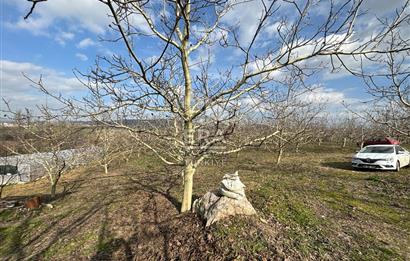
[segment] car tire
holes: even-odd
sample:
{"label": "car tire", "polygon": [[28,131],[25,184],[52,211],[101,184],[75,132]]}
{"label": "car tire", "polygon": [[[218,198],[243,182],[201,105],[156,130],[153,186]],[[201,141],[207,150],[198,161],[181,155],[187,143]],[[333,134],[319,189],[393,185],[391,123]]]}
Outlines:
{"label": "car tire", "polygon": [[398,172],[400,171],[400,163],[398,160],[396,163],[396,167],[395,171]]}

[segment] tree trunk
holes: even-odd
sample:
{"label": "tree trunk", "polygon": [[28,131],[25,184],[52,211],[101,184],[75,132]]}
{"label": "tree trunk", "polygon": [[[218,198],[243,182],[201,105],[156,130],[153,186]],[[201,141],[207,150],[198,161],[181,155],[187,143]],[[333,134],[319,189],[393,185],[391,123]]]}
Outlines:
{"label": "tree trunk", "polygon": [[54,199],[56,195],[56,190],[57,182],[55,182],[51,184],[51,198]]}
{"label": "tree trunk", "polygon": [[104,164],[104,173],[107,174],[108,174],[108,164]]}
{"label": "tree trunk", "polygon": [[277,156],[276,164],[279,165],[280,164],[283,153],[283,148],[280,148]]}
{"label": "tree trunk", "polygon": [[192,165],[192,163],[190,163],[185,167],[184,172],[184,180],[183,184],[184,188],[183,197],[181,208],[181,213],[186,212],[191,210],[192,202],[193,181],[193,177],[195,172],[195,168]]}
{"label": "tree trunk", "polygon": [[[193,177],[195,170],[193,159],[193,146],[195,145],[194,138],[193,114],[192,101],[192,82],[189,63],[189,36],[190,24],[186,22],[183,34],[181,50],[181,61],[185,83],[184,84],[184,132],[184,144],[187,148],[188,153],[184,155],[185,168],[184,171],[184,190],[181,208],[181,212],[186,212],[191,210],[193,183]],[[188,1],[183,10],[176,10],[183,12],[185,19],[190,19],[190,2]]]}
{"label": "tree trunk", "polygon": [[364,145],[365,137],[364,133],[364,129],[362,126],[361,131],[361,136],[360,149],[362,149]]}
{"label": "tree trunk", "polygon": [[342,144],[343,149],[345,146],[346,148],[347,138],[344,138],[343,141],[343,146]]}
{"label": "tree trunk", "polygon": [[3,185],[4,179],[4,175],[1,175],[1,179],[0,190],[0,198],[1,200],[2,196],[3,189],[5,185],[4,183]]}

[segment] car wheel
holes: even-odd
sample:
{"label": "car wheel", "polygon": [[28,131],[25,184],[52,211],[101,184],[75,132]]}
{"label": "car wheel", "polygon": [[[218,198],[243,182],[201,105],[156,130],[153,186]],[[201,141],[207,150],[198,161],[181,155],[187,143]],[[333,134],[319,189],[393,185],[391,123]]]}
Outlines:
{"label": "car wheel", "polygon": [[398,161],[397,160],[396,167],[395,171],[398,172],[400,171],[400,162]]}

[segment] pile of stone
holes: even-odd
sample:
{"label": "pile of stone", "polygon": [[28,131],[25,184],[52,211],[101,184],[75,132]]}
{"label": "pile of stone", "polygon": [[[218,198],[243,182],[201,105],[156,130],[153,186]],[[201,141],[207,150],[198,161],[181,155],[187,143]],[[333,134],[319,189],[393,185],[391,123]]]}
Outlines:
{"label": "pile of stone", "polygon": [[251,204],[247,199],[245,193],[245,185],[241,182],[237,170],[235,173],[224,175],[219,188],[217,190],[206,193],[202,198],[196,200],[193,204],[193,211],[199,215],[202,219],[206,221],[206,227],[221,219],[236,215],[253,215],[257,213]]}

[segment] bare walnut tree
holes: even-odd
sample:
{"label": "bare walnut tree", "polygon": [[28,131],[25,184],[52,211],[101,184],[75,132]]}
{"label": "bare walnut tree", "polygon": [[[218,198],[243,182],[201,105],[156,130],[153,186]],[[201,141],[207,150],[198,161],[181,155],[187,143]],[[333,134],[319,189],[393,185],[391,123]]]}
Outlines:
{"label": "bare walnut tree", "polygon": [[116,161],[127,159],[127,156],[133,152],[133,148],[132,144],[127,144],[127,134],[122,131],[103,126],[104,127],[96,127],[95,133],[97,137],[95,143],[98,153],[96,161],[97,161],[98,165],[104,168],[104,173],[108,174],[112,163]]}
{"label": "bare walnut tree", "polygon": [[[55,116],[50,108],[44,107],[39,107],[39,113],[35,116],[28,111],[26,113],[16,112],[10,109],[9,104],[5,101],[8,109],[7,114],[14,116],[17,127],[15,129],[19,149],[9,146],[8,148],[10,152],[16,155],[31,154],[33,163],[40,168],[31,168],[31,171],[41,172],[47,174],[50,184],[50,192],[51,198],[55,198],[57,190],[57,186],[60,179],[64,174],[75,166],[81,160],[75,153],[69,150],[77,147],[80,142],[78,135],[82,128],[73,123],[71,123],[69,117]],[[41,176],[39,173],[33,173]]]}
{"label": "bare walnut tree", "polygon": [[378,72],[372,74],[365,72],[361,72],[363,78],[364,78],[368,88],[368,91],[374,98],[371,103],[371,109],[365,114],[365,118],[372,120],[372,121],[383,125],[394,132],[400,135],[410,137],[410,83],[409,79],[410,75],[410,66],[408,59],[410,52],[407,52],[403,54],[387,54],[382,58],[380,63],[385,65],[385,68]]}
{"label": "bare walnut tree", "polygon": [[[109,41],[121,42],[126,51],[116,50],[116,55],[97,59],[95,68],[89,73],[80,76],[90,92],[82,101],[75,101],[48,92],[46,86],[39,85],[41,89],[67,105],[75,106],[82,115],[107,126],[128,130],[136,142],[150,150],[165,163],[183,167],[183,195],[181,213],[190,210],[194,175],[200,163],[209,156],[230,154],[251,146],[260,145],[269,139],[278,135],[277,130],[258,123],[261,119],[254,116],[256,108],[245,101],[258,96],[263,91],[275,85],[278,76],[295,70],[308,77],[313,69],[319,69],[331,62],[335,66],[342,65],[348,68],[344,61],[352,57],[365,60],[384,53],[398,53],[409,49],[408,43],[391,46],[382,44],[388,34],[407,21],[396,19],[382,25],[381,29],[364,41],[358,41],[355,34],[356,19],[361,13],[362,1],[329,1],[325,8],[325,16],[318,14],[317,5],[322,2],[305,0],[301,1],[255,1],[259,7],[258,13],[249,14],[258,17],[257,24],[249,28],[248,38],[244,37],[240,24],[228,22],[228,14],[250,1],[203,0],[199,1],[185,0],[146,1],[100,0],[107,7],[112,18],[111,28],[115,37]],[[250,125],[265,126],[253,132],[245,131]],[[112,116],[108,121],[97,116],[106,113]]]}
{"label": "bare walnut tree", "polygon": [[[404,137],[410,137],[410,66],[408,58],[410,54],[409,46],[410,46],[409,34],[410,22],[410,1],[403,1],[403,5],[401,9],[396,11],[396,15],[388,19],[379,18],[383,25],[388,26],[392,26],[392,30],[388,30],[382,37],[375,37],[378,41],[377,45],[389,51],[383,52],[369,56],[368,59],[358,59],[353,62],[357,65],[353,68],[349,68],[345,65],[349,72],[363,79],[367,87],[367,91],[373,98],[367,102],[368,109],[354,112],[364,120],[368,120],[386,127],[388,133]],[[401,49],[403,51],[397,52],[391,50]]]}
{"label": "bare walnut tree", "polygon": [[267,148],[272,148],[277,152],[276,163],[278,166],[280,164],[284,151],[289,146],[294,145],[298,153],[300,144],[308,143],[314,135],[312,132],[321,113],[325,109],[323,104],[317,103],[313,96],[318,86],[303,86],[303,79],[291,73],[278,82],[276,89],[272,88],[264,93],[261,98],[263,101],[260,107],[263,117],[266,123],[278,132],[278,136],[272,139],[268,142],[274,145]]}

